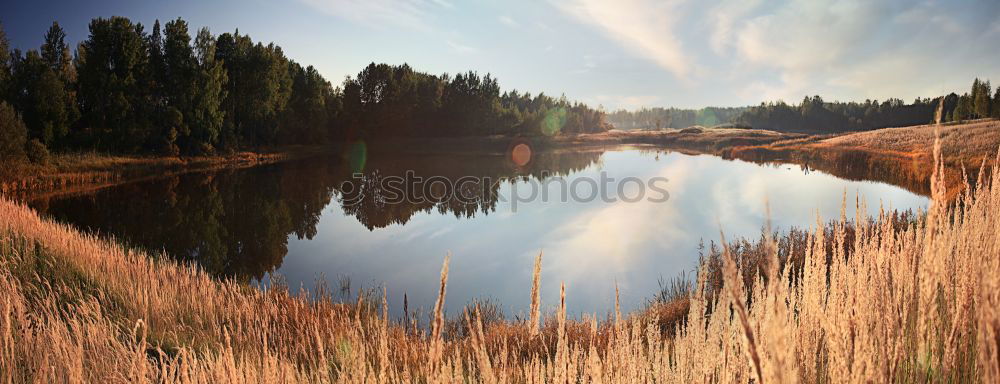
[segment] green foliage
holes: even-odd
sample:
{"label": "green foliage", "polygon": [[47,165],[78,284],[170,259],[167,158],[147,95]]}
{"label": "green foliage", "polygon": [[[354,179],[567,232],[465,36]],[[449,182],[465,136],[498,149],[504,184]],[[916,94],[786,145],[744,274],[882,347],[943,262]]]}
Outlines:
{"label": "green foliage", "polygon": [[910,126],[930,123],[934,120],[935,112],[941,98],[931,99],[917,99],[911,104],[907,104],[901,100],[892,98],[881,102],[877,100],[867,100],[863,103],[853,102],[826,102],[820,96],[805,97],[800,105],[789,105],[782,101],[766,103],[748,109],[737,118],[736,123],[758,129],[765,129],[785,132],[830,133],[853,131],[860,131],[890,127]]}
{"label": "green foliage", "polygon": [[991,116],[995,118],[1000,118],[1000,86],[998,86],[995,92],[992,103],[991,112]]}
{"label": "green foliage", "polygon": [[192,141],[199,144],[196,152],[206,153],[212,152],[218,144],[226,113],[222,110],[222,102],[227,96],[227,91],[225,87],[227,83],[227,73],[221,62],[216,59],[216,41],[207,28],[203,28],[198,32],[195,42],[195,51],[197,58],[197,67],[191,115],[188,120],[192,127]]}
{"label": "green foliage", "polygon": [[161,25],[157,19],[148,35],[142,25],[123,17],[95,18],[89,24],[89,36],[78,46],[75,58],[58,23],[52,23],[40,48],[10,56],[6,39],[0,29],[0,94],[9,99],[15,110],[23,116],[29,139],[36,139],[51,149],[84,149],[131,153],[153,152],[168,155],[194,155],[278,144],[321,143],[359,138],[497,135],[573,134],[607,130],[603,112],[564,99],[502,91],[495,77],[475,73],[435,76],[415,71],[407,65],[370,64],[354,79],[348,79],[337,89],[314,68],[290,61],[278,45],[257,42],[237,31],[215,37],[204,27],[192,38],[187,22],[179,18]]}
{"label": "green foliage", "polygon": [[[371,63],[355,77],[345,80],[342,98],[342,114],[340,119],[345,137],[432,137],[455,136],[573,134],[605,131],[608,127],[604,120],[604,113],[578,103],[570,103],[564,97],[557,100],[543,94],[533,97],[529,94],[520,94],[515,90],[501,94],[497,80],[490,75],[481,76],[473,72],[458,74],[453,78],[446,74],[437,76],[415,71],[407,65],[393,66]],[[553,125],[542,124],[553,109],[563,110],[567,114]]]}
{"label": "green foliage", "polygon": [[339,107],[335,105],[330,106],[326,104],[336,104],[334,99],[338,97],[330,84],[311,66],[304,68],[297,63],[291,62],[289,66],[290,77],[292,78],[292,92],[285,112],[282,119],[282,125],[286,130],[283,135],[282,142],[325,142],[328,138],[328,125],[336,115]]}
{"label": "green foliage", "polygon": [[19,52],[15,52],[13,71],[13,103],[22,114],[29,131],[29,137],[41,140],[48,145],[53,145],[64,140],[68,134],[70,122],[70,102],[67,92],[66,86],[59,73],[52,69],[45,59],[36,50],[30,50],[23,58]]}
{"label": "green foliage", "polygon": [[965,95],[960,96],[953,112],[951,121],[959,122],[963,121],[972,117],[973,111],[972,97],[968,94],[963,94]]}
{"label": "green foliage", "polygon": [[81,104],[84,123],[89,130],[89,137],[92,147],[105,150],[135,152],[141,150],[151,135],[151,120],[155,117],[151,110],[155,105],[151,92],[153,83],[150,70],[147,41],[141,24],[134,24],[129,19],[115,16],[109,19],[100,18],[92,20],[89,27],[90,35],[81,45],[78,51],[79,100]]}
{"label": "green foliage", "polygon": [[237,146],[244,143],[252,145],[265,145],[274,143],[279,131],[279,119],[287,104],[290,97],[292,81],[288,69],[288,62],[279,46],[272,44],[253,43],[250,37],[237,32],[219,35],[216,44],[216,59],[222,63],[228,75],[228,96],[221,105],[226,117],[225,128],[235,133],[223,136],[239,138],[239,143],[225,142],[226,146]]}
{"label": "green foliage", "polygon": [[784,131],[821,133],[868,130],[889,127],[909,126],[929,123],[934,121],[937,108],[943,102],[942,121],[961,121],[992,116],[1000,117],[993,105],[1000,102],[991,100],[990,96],[991,87],[989,81],[982,81],[975,79],[972,86],[972,93],[967,93],[960,96],[954,93],[932,99],[917,99],[911,104],[906,104],[900,99],[890,99],[880,103],[876,100],[867,100],[863,103],[824,102],[819,96],[805,98],[800,106],[791,106],[780,101],[775,103],[763,103],[759,106],[751,108],[738,118],[736,122],[756,128]]}
{"label": "green foliage", "polygon": [[732,123],[748,108],[742,107],[727,108],[711,107],[696,109],[658,108],[643,108],[634,111],[618,110],[608,115],[608,121],[617,128],[626,130],[637,129],[650,129],[683,128],[699,125],[709,127],[721,124]]}
{"label": "green foliage", "polygon": [[8,99],[10,95],[11,69],[12,64],[10,46],[2,25],[0,23],[0,100]]}
{"label": "green foliage", "polygon": [[977,78],[973,84],[971,99],[971,111],[975,118],[982,118],[989,117],[992,101],[990,96],[991,86],[989,81],[981,81]]}
{"label": "green foliage", "polygon": [[226,71],[215,57],[215,39],[206,27],[199,31],[193,47],[186,22],[180,19],[166,23],[161,53],[158,48],[161,43],[156,26],[149,46],[158,53],[149,55],[152,64],[161,74],[152,76],[159,86],[157,97],[162,98],[162,105],[168,116],[169,124],[158,131],[165,133],[166,153],[174,153],[174,141],[181,151],[188,154],[201,154],[213,152],[219,138],[224,116],[220,106],[225,96]]}
{"label": "green foliage", "polygon": [[0,101],[0,161],[22,161],[25,157],[24,149],[27,138],[27,128],[13,107],[6,102]]}
{"label": "green foliage", "polygon": [[47,165],[49,160],[49,152],[46,146],[42,142],[37,139],[31,139],[26,146],[26,153],[28,158],[32,163],[42,165]]}

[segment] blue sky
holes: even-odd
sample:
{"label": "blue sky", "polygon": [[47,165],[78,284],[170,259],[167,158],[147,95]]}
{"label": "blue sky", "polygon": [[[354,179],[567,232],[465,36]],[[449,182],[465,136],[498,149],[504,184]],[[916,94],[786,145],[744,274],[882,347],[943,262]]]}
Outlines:
{"label": "blue sky", "polygon": [[0,7],[0,19],[15,48],[36,48],[52,20],[61,22],[73,42],[85,39],[90,18],[122,15],[151,27],[153,21],[183,17],[194,27],[208,26],[215,34],[238,29],[257,40],[277,42],[294,61],[313,65],[335,84],[370,62],[407,63],[419,70],[434,73],[474,70],[496,74],[503,88],[559,95],[612,109],[651,106],[703,107],[748,105],[778,98],[797,103],[805,94],[818,94],[832,100],[899,97],[909,101],[918,96],[934,96],[956,90],[965,92],[974,77],[1000,79],[1000,2],[993,0],[919,1],[817,0],[747,0],[725,1],[667,0],[466,1],[450,0],[233,0],[181,1],[46,1],[4,2]]}

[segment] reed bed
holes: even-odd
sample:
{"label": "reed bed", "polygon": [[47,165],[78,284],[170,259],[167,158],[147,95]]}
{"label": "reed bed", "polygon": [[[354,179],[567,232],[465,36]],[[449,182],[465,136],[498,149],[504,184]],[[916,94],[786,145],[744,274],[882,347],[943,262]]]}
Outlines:
{"label": "reed bed", "polygon": [[932,181],[932,204],[913,220],[902,221],[887,211],[872,219],[842,217],[829,226],[819,221],[810,231],[773,237],[768,229],[759,241],[741,246],[721,238],[718,255],[703,261],[695,283],[644,310],[600,322],[595,318],[567,319],[564,284],[557,311],[543,319],[539,292],[542,257],[536,258],[529,321],[485,320],[485,309],[474,305],[461,315],[462,335],[449,335],[443,313],[448,277],[448,259],[444,261],[430,333],[388,318],[385,298],[361,297],[350,305],[333,301],[328,289],[293,294],[280,286],[265,290],[226,280],[216,280],[192,266],[168,262],[166,258],[129,249],[40,217],[27,207],[0,199],[0,382],[484,382],[488,383],[779,382],[1000,382],[1000,168],[981,168],[976,186],[954,201],[944,199],[943,166],[939,166]]}

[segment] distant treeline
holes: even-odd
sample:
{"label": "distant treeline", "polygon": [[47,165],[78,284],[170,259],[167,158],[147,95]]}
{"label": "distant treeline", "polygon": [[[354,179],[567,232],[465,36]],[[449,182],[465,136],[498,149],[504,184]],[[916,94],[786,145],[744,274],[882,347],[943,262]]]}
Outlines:
{"label": "distant treeline", "polygon": [[849,131],[860,131],[890,127],[899,127],[933,123],[937,121],[938,108],[941,107],[941,122],[948,122],[991,117],[1000,117],[1000,87],[991,99],[991,87],[989,82],[976,79],[973,84],[971,93],[967,93],[960,96],[954,93],[942,97],[932,98],[919,98],[909,105],[898,99],[890,99],[880,102],[876,100],[867,100],[863,102],[826,102],[819,96],[807,97],[798,105],[788,105],[783,102],[763,103],[759,106],[750,108],[734,121],[737,125],[743,125],[755,128],[789,132],[830,133]]}
{"label": "distant treeline", "polygon": [[645,108],[635,111],[618,110],[608,115],[608,121],[618,129],[628,130],[635,129],[650,129],[683,128],[697,125],[709,127],[733,122],[740,114],[748,109],[744,107],[729,107],[725,108],[713,107],[698,109],[688,109],[666,108],[656,107],[658,108]]}
{"label": "distant treeline", "polygon": [[204,27],[192,37],[187,22],[179,18],[161,26],[158,20],[148,34],[143,25],[122,17],[92,19],[88,37],[72,51],[65,40],[65,31],[53,22],[39,50],[11,50],[1,27],[0,38],[0,148],[13,148],[0,156],[6,158],[23,156],[19,148],[27,148],[29,157],[39,157],[46,148],[60,150],[98,150],[122,153],[201,154],[280,144],[321,143],[340,140],[394,136],[461,136],[506,134],[533,135],[606,131],[603,112],[560,98],[501,91],[495,77],[473,73],[436,76],[414,71],[408,66],[371,65],[336,88],[310,65],[305,67],[286,57],[279,45],[258,43],[237,31],[214,36]]}
{"label": "distant treeline", "polygon": [[1000,118],[1000,86],[994,92],[989,82],[975,79],[970,91],[962,95],[952,93],[943,97],[931,98],[918,98],[910,104],[895,98],[882,101],[868,100],[861,102],[828,102],[817,96],[806,96],[800,104],[794,105],[781,101],[762,103],[758,106],[741,108],[706,108],[698,110],[687,110],[671,108],[646,108],[635,111],[620,110],[608,115],[608,121],[619,129],[640,129],[683,128],[696,125],[707,126],[726,124],[734,126],[788,132],[821,133],[833,133],[927,124],[937,121],[938,108],[941,107],[941,122],[950,122],[991,117]]}

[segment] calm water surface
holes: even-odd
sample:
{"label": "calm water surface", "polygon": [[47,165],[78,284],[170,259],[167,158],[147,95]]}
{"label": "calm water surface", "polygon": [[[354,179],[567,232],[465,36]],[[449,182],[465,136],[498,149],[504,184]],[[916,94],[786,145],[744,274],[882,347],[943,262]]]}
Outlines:
{"label": "calm water surface", "polygon": [[[695,270],[699,241],[718,240],[720,225],[727,237],[758,237],[767,217],[765,201],[770,200],[772,221],[776,229],[812,226],[818,213],[825,220],[838,217],[845,190],[851,201],[859,193],[869,204],[868,214],[877,214],[879,202],[900,210],[926,208],[927,198],[885,183],[843,180],[824,173],[805,171],[796,165],[764,165],[630,147],[607,150],[581,150],[535,153],[527,165],[517,166],[502,153],[366,153],[364,159],[318,158],[240,170],[191,174],[123,185],[84,195],[34,200],[29,204],[54,218],[152,250],[164,250],[173,257],[197,262],[213,274],[268,283],[274,273],[282,276],[291,287],[313,287],[317,278],[326,278],[336,290],[339,281],[350,278],[352,290],[385,284],[393,313],[401,313],[404,292],[411,306],[433,307],[442,259],[452,253],[447,301],[448,312],[456,313],[473,298],[491,298],[501,303],[508,316],[527,312],[534,256],[543,251],[542,302],[547,308],[558,302],[560,281],[567,284],[567,304],[571,313],[605,313],[613,308],[615,281],[620,287],[624,310],[639,307],[658,290],[658,280]],[[583,177],[598,181],[604,178],[667,179],[658,185],[669,193],[667,201],[559,201],[560,191]],[[389,176],[404,176],[408,170],[420,177],[454,181],[466,175],[493,182],[466,183],[463,189],[479,197],[473,201],[444,197],[448,193],[435,193],[433,201],[387,202],[384,187],[370,181]],[[549,190],[548,201],[513,202],[514,195],[526,197],[533,187]],[[590,184],[577,182],[576,196],[592,195]],[[632,182],[624,190],[628,198],[637,196],[639,186]],[[659,196],[647,188],[647,197]],[[616,196],[614,182],[608,193]],[[852,203],[847,215],[855,215]]]}

